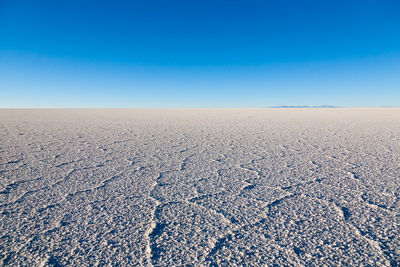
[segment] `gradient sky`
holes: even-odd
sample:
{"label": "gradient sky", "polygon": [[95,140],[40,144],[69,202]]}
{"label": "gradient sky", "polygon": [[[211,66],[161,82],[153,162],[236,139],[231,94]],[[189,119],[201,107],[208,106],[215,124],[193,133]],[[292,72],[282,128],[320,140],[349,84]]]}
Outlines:
{"label": "gradient sky", "polygon": [[379,0],[373,1],[248,1],[153,0],[139,1],[39,1],[0,0],[0,108],[127,107],[264,107],[282,105],[320,105],[325,104],[350,107],[400,106],[400,2]]}

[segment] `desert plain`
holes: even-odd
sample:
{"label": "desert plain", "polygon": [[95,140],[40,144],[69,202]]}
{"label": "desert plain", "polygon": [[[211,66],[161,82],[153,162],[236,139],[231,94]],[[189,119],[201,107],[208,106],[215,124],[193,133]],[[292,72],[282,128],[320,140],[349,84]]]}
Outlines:
{"label": "desert plain", "polygon": [[171,266],[182,265],[205,266],[297,266],[346,265],[399,266],[400,260],[400,108],[362,109],[184,109],[0,110],[0,266],[104,266]]}

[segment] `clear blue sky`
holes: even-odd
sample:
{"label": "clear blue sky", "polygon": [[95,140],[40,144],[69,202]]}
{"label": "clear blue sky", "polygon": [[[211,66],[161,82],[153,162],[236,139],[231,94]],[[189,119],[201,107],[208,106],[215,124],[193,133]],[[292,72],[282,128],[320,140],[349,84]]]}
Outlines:
{"label": "clear blue sky", "polygon": [[31,107],[259,107],[282,105],[318,105],[325,104],[354,107],[379,106],[400,106],[400,1],[303,1],[299,0],[259,1],[150,0],[142,1],[39,1],[0,0],[0,108]]}

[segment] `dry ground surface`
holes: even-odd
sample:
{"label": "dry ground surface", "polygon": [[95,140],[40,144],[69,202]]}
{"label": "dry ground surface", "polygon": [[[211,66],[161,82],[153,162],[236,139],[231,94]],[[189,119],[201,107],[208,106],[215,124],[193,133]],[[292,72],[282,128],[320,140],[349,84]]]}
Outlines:
{"label": "dry ground surface", "polygon": [[52,266],[119,265],[162,266],[168,265],[223,266],[248,265],[400,265],[400,109],[300,109],[138,110],[0,110],[0,265]]}

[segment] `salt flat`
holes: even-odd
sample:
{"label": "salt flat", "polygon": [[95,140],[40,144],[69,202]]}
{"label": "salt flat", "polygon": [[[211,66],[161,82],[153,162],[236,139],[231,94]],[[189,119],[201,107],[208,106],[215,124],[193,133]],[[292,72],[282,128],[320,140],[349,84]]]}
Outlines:
{"label": "salt flat", "polygon": [[139,265],[144,266],[185,265],[287,265],[400,265],[400,109],[264,109],[164,110],[128,109],[124,110],[0,110],[0,265]]}

